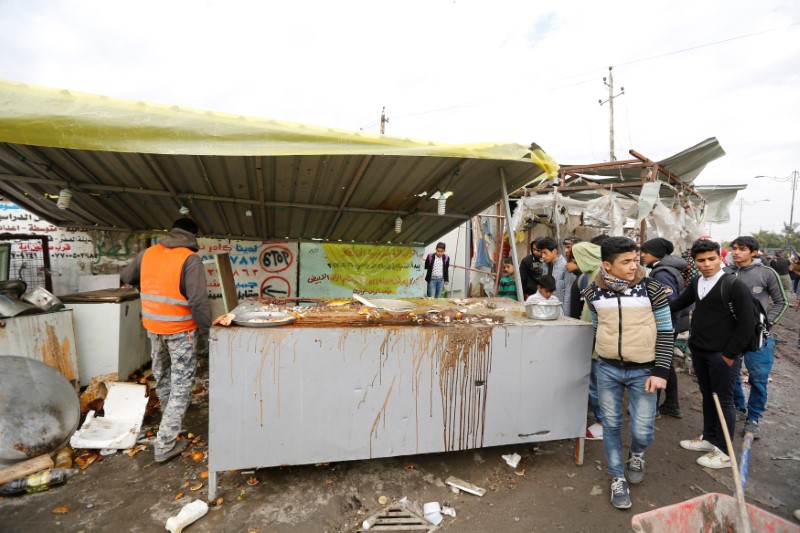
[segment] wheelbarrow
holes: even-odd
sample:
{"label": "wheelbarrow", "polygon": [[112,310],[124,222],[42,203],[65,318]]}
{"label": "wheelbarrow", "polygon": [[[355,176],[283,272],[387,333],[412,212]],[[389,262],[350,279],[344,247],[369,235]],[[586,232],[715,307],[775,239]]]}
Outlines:
{"label": "wheelbarrow", "polygon": [[[723,431],[732,465],[736,497],[718,493],[708,493],[689,500],[632,516],[632,530],[638,533],[681,533],[685,532],[730,533],[743,532],[800,533],[800,526],[745,502],[744,493],[749,462],[750,448],[754,438],[752,433],[745,433],[741,458],[741,471],[737,470],[733,447],[725,424],[722,424]],[[719,417],[722,418],[722,411],[716,393],[713,394]]]}
{"label": "wheelbarrow", "polygon": [[[718,533],[742,531],[738,526],[739,511],[737,499],[729,495],[717,493],[708,493],[683,502],[635,515],[632,519],[632,528],[634,532],[661,533],[698,532]],[[746,504],[751,531],[756,532],[787,533],[800,533],[800,526],[772,514],[750,504]]]}

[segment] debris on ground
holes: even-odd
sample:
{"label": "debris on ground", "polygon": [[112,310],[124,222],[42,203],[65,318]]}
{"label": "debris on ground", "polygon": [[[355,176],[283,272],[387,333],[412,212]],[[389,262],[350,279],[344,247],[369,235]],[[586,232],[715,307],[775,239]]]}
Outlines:
{"label": "debris on ground", "polygon": [[501,456],[510,467],[515,468],[517,467],[522,457],[517,453],[512,453],[514,454],[509,454]]}
{"label": "debris on ground", "polygon": [[450,476],[445,482],[446,484],[461,490],[481,497],[485,495],[486,489],[477,486],[460,479],[453,476]]}

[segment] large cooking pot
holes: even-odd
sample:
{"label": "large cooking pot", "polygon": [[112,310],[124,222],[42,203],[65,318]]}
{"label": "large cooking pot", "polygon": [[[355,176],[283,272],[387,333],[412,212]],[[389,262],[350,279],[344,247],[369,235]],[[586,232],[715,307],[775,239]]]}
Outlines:
{"label": "large cooking pot", "polygon": [[0,356],[0,464],[9,464],[54,452],[66,443],[77,428],[81,416],[78,396],[74,388],[65,377],[44,363],[30,358],[15,356]]}

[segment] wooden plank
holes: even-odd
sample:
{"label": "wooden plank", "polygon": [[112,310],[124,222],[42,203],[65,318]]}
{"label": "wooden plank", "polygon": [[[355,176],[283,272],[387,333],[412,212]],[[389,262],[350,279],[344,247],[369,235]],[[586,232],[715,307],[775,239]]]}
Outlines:
{"label": "wooden plank", "polygon": [[44,470],[55,467],[53,461],[49,455],[46,454],[0,469],[0,485],[16,479]]}
{"label": "wooden plank", "polygon": [[238,298],[230,258],[228,253],[215,254],[215,263],[219,277],[220,286],[222,294],[223,304],[225,308],[225,313],[229,312],[238,305]]}

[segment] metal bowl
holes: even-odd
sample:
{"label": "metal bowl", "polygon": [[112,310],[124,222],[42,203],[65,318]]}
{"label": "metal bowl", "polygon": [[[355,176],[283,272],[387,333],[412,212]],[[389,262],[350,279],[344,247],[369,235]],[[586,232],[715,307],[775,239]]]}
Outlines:
{"label": "metal bowl", "polygon": [[542,303],[531,303],[525,305],[526,315],[529,318],[537,320],[556,320],[561,314],[561,303],[540,302]]}
{"label": "metal bowl", "polygon": [[15,356],[0,356],[0,464],[9,464],[54,452],[67,442],[78,426],[80,415],[80,406],[76,391],[66,378],[48,365],[30,358]]}
{"label": "metal bowl", "polygon": [[251,312],[246,312],[236,316],[232,321],[233,325],[244,327],[252,327],[257,328],[281,326],[293,323],[298,318],[290,313],[275,311],[253,311]]}

